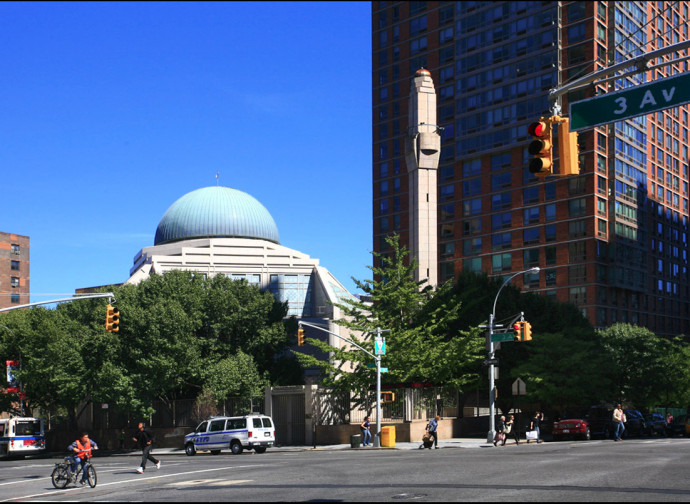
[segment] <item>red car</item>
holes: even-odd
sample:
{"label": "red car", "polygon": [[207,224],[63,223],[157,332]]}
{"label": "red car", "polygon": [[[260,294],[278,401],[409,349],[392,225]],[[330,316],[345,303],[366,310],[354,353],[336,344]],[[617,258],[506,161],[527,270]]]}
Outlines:
{"label": "red car", "polygon": [[564,419],[554,423],[552,433],[553,441],[559,441],[567,438],[587,440],[591,440],[591,433],[589,423],[583,419]]}

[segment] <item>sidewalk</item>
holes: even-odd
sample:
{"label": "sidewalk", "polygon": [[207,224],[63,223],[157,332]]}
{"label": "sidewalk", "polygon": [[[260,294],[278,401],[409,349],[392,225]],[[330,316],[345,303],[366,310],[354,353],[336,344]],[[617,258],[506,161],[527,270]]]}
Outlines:
{"label": "sidewalk", "polygon": [[[486,439],[474,438],[453,438],[449,439],[440,439],[438,443],[439,449],[458,448],[494,448],[493,443],[488,443]],[[339,444],[337,445],[319,445],[315,448],[312,446],[276,446],[268,449],[272,452],[291,452],[335,450],[353,450],[349,444]],[[354,448],[354,450],[370,451],[373,450],[419,450],[422,442],[400,442],[396,443],[395,447],[364,447]],[[155,447],[153,451],[154,455],[184,455],[186,451],[182,448],[161,448]],[[141,457],[141,450],[114,450],[103,453],[110,455],[131,455]]]}

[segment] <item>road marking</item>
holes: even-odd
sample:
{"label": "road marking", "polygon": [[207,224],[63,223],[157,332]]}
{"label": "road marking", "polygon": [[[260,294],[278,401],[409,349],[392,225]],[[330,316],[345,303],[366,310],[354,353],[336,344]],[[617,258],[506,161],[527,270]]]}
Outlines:
{"label": "road marking", "polygon": [[[266,467],[266,464],[252,464],[252,465],[220,467],[218,468],[206,469],[154,476],[141,476],[126,480],[98,484],[97,488],[106,486],[117,485],[121,485],[126,483],[146,481],[152,481],[154,480],[207,472],[224,471],[236,469],[252,468],[257,467]],[[1,499],[0,502],[4,502],[29,499],[50,495],[54,495],[58,492],[66,493],[80,490],[84,490],[83,487],[74,487],[61,490],[55,489],[51,491],[36,494],[13,497],[8,499]]]}
{"label": "road marking", "polygon": [[176,483],[168,483],[168,486],[195,486],[199,485],[218,486],[223,486],[250,483],[255,480],[235,480],[213,479],[201,479],[199,480],[193,480]]}

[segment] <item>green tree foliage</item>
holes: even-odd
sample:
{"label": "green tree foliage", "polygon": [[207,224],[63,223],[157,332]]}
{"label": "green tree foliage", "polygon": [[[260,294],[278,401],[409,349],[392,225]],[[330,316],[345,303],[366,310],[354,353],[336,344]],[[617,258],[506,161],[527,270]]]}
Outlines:
{"label": "green tree foliage", "polygon": [[597,331],[601,338],[606,351],[615,387],[615,400],[642,408],[654,406],[663,395],[665,379],[668,372],[668,353],[671,348],[671,343],[657,336],[646,328],[624,323],[617,323],[605,329]]}
{"label": "green tree foliage", "polygon": [[277,302],[270,292],[261,292],[257,287],[219,275],[209,279],[183,271],[172,271],[163,275],[154,275],[136,285],[124,285],[113,289],[120,315],[119,333],[106,333],[105,328],[105,299],[84,300],[61,304],[54,310],[39,308],[13,311],[0,315],[0,358],[13,359],[21,353],[23,368],[20,376],[24,382],[28,401],[50,412],[64,412],[74,421],[79,413],[77,408],[92,401],[114,403],[123,411],[144,417],[152,413],[152,400],[159,399],[169,407],[175,398],[194,398],[204,390],[218,402],[234,394],[261,395],[264,385],[296,383],[280,381],[301,376],[299,364],[287,352],[295,324],[294,320],[284,321],[288,307]]}
{"label": "green tree foliage", "polygon": [[[477,329],[458,330],[456,322],[459,318],[461,306],[451,294],[452,287],[449,283],[435,290],[428,286],[421,288],[425,281],[414,281],[415,260],[407,261],[408,251],[400,246],[398,236],[387,237],[389,253],[374,253],[380,266],[370,267],[375,279],[363,281],[353,279],[358,287],[372,301],[350,300],[337,304],[345,316],[336,323],[349,329],[353,338],[362,333],[355,341],[373,353],[376,328],[391,330],[385,333],[387,353],[382,359],[382,365],[390,370],[383,377],[384,383],[428,382],[459,387],[477,379],[476,374],[467,370],[475,368],[483,345],[483,339]],[[324,371],[324,384],[345,391],[365,392],[375,381],[375,371],[365,366],[374,360],[361,350],[344,350],[308,337],[307,342],[326,352],[332,352],[333,361],[322,361],[304,354],[298,354],[302,363],[309,366],[320,366]],[[354,365],[354,372],[350,372],[349,365]]]}

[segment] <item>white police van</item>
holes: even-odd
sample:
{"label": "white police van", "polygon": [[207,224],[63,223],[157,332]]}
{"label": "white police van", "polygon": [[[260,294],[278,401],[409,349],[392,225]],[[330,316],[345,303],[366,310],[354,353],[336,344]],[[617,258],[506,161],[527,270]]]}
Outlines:
{"label": "white police van", "polygon": [[273,446],[275,442],[275,428],[271,418],[264,415],[252,414],[252,415],[232,417],[216,416],[201,423],[194,432],[186,435],[184,443],[186,455],[193,456],[198,450],[209,450],[214,455],[219,454],[222,449],[230,449],[233,454],[240,454],[244,449],[253,450],[257,453],[264,453],[268,447]]}

